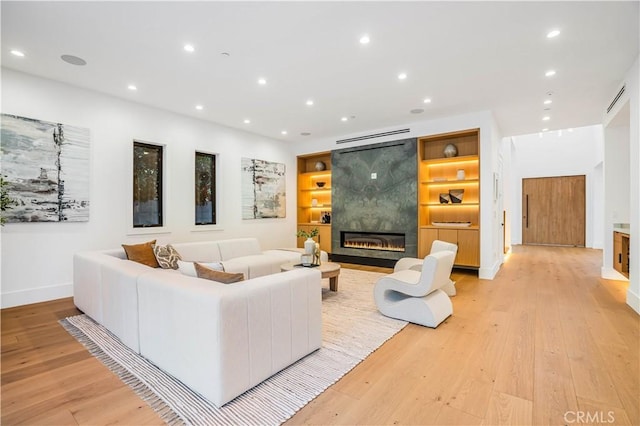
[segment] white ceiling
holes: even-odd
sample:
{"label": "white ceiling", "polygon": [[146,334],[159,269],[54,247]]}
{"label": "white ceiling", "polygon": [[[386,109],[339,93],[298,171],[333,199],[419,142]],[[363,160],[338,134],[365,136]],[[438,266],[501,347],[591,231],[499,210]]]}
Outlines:
{"label": "white ceiling", "polygon": [[[300,142],[318,138],[339,138],[390,126],[484,110],[492,110],[504,136],[602,123],[602,114],[639,51],[639,2],[628,2],[21,2],[1,1],[2,66],[278,139]],[[86,59],[87,66],[73,66],[59,59],[65,53]],[[547,92],[553,92],[551,110],[543,111]],[[371,42],[365,47],[358,42],[361,34],[370,34]],[[557,27],[562,34],[549,40],[546,34]],[[193,54],[182,50],[185,42],[196,46]],[[21,59],[9,53],[13,48],[25,52]],[[553,78],[544,77],[549,68],[558,71]],[[397,79],[399,71],[409,74],[404,82]],[[132,82],[139,88],[135,93],[126,88]],[[257,83],[259,76],[268,79],[264,87]],[[423,114],[410,114],[414,108],[424,108]],[[309,97],[316,102],[311,108],[304,104]],[[195,104],[203,104],[204,110],[196,111]],[[356,117],[342,123],[341,116]],[[433,103],[422,103],[427,96]]]}

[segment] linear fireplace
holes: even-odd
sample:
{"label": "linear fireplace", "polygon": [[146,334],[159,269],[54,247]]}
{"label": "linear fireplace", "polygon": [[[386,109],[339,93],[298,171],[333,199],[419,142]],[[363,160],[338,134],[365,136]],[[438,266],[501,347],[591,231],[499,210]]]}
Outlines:
{"label": "linear fireplace", "polygon": [[340,241],[341,247],[346,248],[384,251],[401,252],[405,252],[405,235],[400,233],[366,232],[341,231],[340,236]]}

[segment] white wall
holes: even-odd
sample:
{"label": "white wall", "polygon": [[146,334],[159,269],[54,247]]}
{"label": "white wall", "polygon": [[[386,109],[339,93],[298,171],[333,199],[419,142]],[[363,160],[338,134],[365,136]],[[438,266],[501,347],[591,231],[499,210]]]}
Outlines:
{"label": "white wall", "polygon": [[602,174],[599,169],[603,160],[603,130],[601,125],[573,129],[512,137],[511,166],[511,195],[510,199],[511,221],[511,244],[522,244],[522,178],[529,178],[580,175],[586,175],[586,247],[600,248],[595,243],[601,244],[603,231],[602,222],[595,222],[594,217],[600,217],[596,210],[599,209],[604,196],[602,192]]}
{"label": "white wall", "polygon": [[[254,236],[259,238],[264,249],[296,245],[296,158],[285,143],[203,121],[148,107],[36,77],[2,69],[2,112],[82,127],[90,129],[90,221],[83,223],[32,223],[6,224],[2,229],[1,290],[3,307],[71,296],[72,258],[74,253],[81,250],[116,248],[121,244],[157,239],[161,243]],[[131,195],[132,143],[134,139],[165,145],[165,228],[160,229],[134,231],[131,226]],[[287,218],[281,219],[248,221],[241,219],[240,162],[243,157],[286,163],[287,173]],[[196,150],[219,154],[218,185],[219,226],[196,229],[194,225],[194,154]]]}
{"label": "white wall", "polygon": [[[640,174],[639,170],[640,160],[640,56],[625,75],[620,85],[611,95],[612,100],[622,86],[626,85],[625,93],[609,113],[604,113],[603,121],[606,129],[605,136],[605,202],[606,206],[604,221],[605,232],[602,275],[606,278],[612,278],[612,248],[613,240],[612,233],[613,223],[621,223],[628,222],[630,226],[630,259],[629,284],[627,292],[627,304],[640,314],[640,246]],[[628,181],[624,180],[628,169]]]}
{"label": "white wall", "polygon": [[[497,153],[501,137],[491,111],[483,111],[463,115],[431,120],[427,120],[385,128],[372,129],[368,131],[355,134],[349,134],[336,138],[315,139],[295,148],[297,155],[365,145],[396,140],[400,139],[425,136],[476,128],[480,128],[480,138],[481,192],[480,197],[481,207],[480,214],[481,254],[479,277],[485,279],[493,279],[503,261],[502,250],[502,229],[499,225],[500,221],[499,204],[493,201],[493,175],[496,165]],[[341,144],[337,144],[336,140],[394,130],[403,128],[409,128],[410,132],[397,135]],[[498,240],[501,246],[496,247]]]}

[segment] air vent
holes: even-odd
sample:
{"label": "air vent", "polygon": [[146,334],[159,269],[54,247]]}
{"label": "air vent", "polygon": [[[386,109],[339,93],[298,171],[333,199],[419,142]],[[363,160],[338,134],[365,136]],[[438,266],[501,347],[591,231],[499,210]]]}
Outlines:
{"label": "air vent", "polygon": [[607,109],[607,113],[609,113],[613,108],[625,91],[626,85],[623,85],[623,86],[613,100]]}
{"label": "air vent", "polygon": [[339,144],[364,140],[377,138],[387,136],[395,135],[410,132],[410,128],[405,128],[407,129],[402,129],[385,132],[368,135],[345,139],[336,141],[336,144]]}

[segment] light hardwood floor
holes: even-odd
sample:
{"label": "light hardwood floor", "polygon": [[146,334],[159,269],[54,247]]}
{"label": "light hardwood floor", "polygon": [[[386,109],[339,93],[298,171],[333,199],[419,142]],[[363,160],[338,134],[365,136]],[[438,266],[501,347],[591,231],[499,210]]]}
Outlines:
{"label": "light hardwood floor", "polygon": [[[598,279],[602,253],[596,250],[552,247],[516,246],[513,253],[493,281],[480,280],[471,273],[455,271],[458,295],[452,299],[455,314],[435,330],[413,325],[409,325],[339,381],[291,418],[287,424],[429,424],[484,425],[515,424],[532,425],[593,424],[640,425],[640,317],[625,304],[626,283]],[[77,313],[70,298],[57,301],[2,310],[2,407],[1,419],[2,425],[31,424],[162,424],[152,410],[61,328],[57,320]]]}

